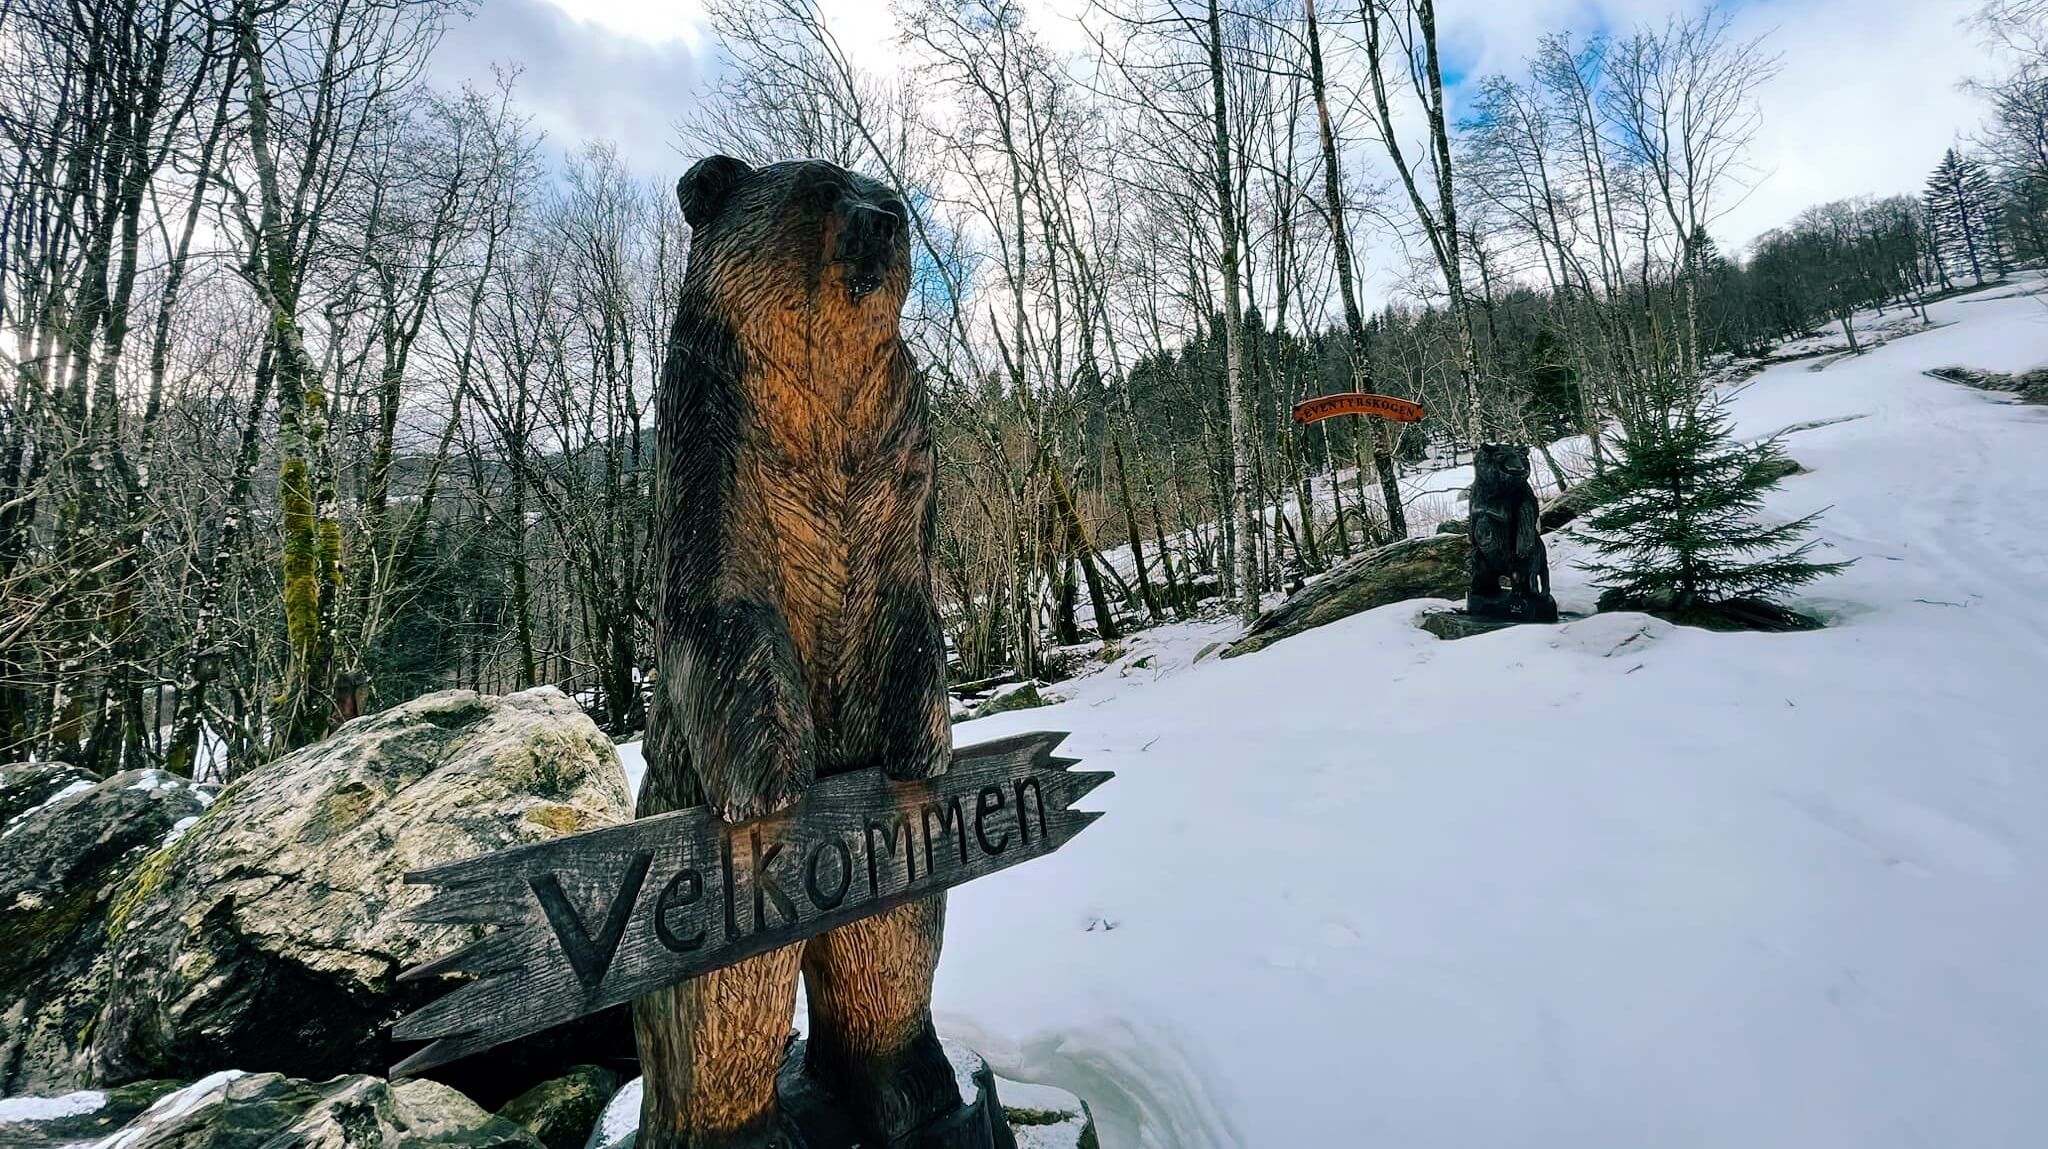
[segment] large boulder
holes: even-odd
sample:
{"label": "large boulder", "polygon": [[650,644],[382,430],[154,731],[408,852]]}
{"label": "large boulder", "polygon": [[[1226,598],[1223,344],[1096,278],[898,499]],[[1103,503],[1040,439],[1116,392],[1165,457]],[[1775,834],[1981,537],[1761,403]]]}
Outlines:
{"label": "large boulder", "polygon": [[[560,691],[541,689],[503,697],[444,691],[347,724],[326,740],[272,762],[233,783],[185,837],[144,864],[121,890],[110,922],[110,990],[93,1032],[89,1058],[97,1080],[114,1083],[150,1076],[193,1077],[225,1066],[312,1079],[385,1069],[402,1056],[389,1037],[390,1023],[449,987],[397,982],[399,972],[473,938],[480,927],[427,926],[404,920],[428,890],[402,881],[406,872],[628,820],[632,802],[611,742]],[[456,1063],[438,1076],[491,1106],[572,1064],[630,1057],[631,1030],[620,1010]]]}
{"label": "large boulder", "polygon": [[1572,486],[1567,490],[1542,503],[1539,512],[1539,529],[1545,534],[1567,525],[1598,505],[1598,493],[1591,479]]}
{"label": "large boulder", "polygon": [[1470,538],[1465,534],[1439,534],[1405,540],[1367,552],[1348,560],[1264,614],[1222,654],[1227,658],[1253,652],[1291,636],[1382,605],[1417,598],[1463,598],[1469,585]]}
{"label": "large boulder", "polygon": [[182,779],[154,770],[129,771],[98,782],[68,766],[9,767],[4,781],[13,815],[0,828],[0,1095],[58,1091],[82,1083],[78,1054],[104,999],[106,925],[121,881],[203,811],[208,796]]}
{"label": "large boulder", "polygon": [[101,1141],[126,1126],[164,1095],[182,1088],[183,1082],[150,1080],[105,1090],[81,1090],[54,1097],[19,1097],[0,1099],[0,1145],[15,1149],[75,1149]]}
{"label": "large boulder", "polygon": [[0,832],[10,822],[62,793],[74,793],[89,789],[100,780],[96,775],[64,763],[24,763],[0,767]]}
{"label": "large boulder", "polygon": [[577,1066],[566,1075],[542,1083],[519,1095],[500,1109],[497,1114],[527,1130],[548,1149],[581,1149],[622,1082],[619,1074],[600,1066]]}
{"label": "large boulder", "polygon": [[540,1143],[518,1125],[490,1114],[456,1090],[435,1081],[415,1080],[393,1084],[371,1076],[349,1075],[315,1083],[271,1073],[250,1074],[226,1070],[163,1097],[103,1144],[126,1149],[430,1149],[541,1149]]}

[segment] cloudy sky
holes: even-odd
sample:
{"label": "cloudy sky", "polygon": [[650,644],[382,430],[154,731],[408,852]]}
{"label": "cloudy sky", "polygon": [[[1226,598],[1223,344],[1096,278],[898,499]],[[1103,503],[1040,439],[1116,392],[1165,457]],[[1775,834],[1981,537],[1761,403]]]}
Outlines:
{"label": "cloudy sky", "polygon": [[[1962,22],[1981,0],[1738,0],[1730,5],[1744,34],[1768,34],[1768,46],[1782,56],[1782,70],[1762,95],[1766,118],[1753,156],[1758,183],[1742,202],[1730,205],[1717,231],[1734,246],[1816,202],[1854,195],[1915,191],[1945,148],[1976,124],[1981,109],[1958,84],[1986,67],[1984,51]],[[494,64],[521,66],[520,98],[558,149],[595,137],[615,141],[636,171],[665,178],[689,162],[673,146],[673,127],[718,65],[717,47],[696,0],[479,0],[476,15],[450,31],[434,67],[446,79],[487,78]],[[1448,66],[1462,77],[1513,70],[1547,30],[1614,31],[1696,6],[1697,0],[1438,0]],[[849,50],[872,66],[889,66],[891,29],[886,0],[819,0]],[[1077,43],[1070,17],[1083,0],[1037,0],[1046,32],[1057,43]]]}

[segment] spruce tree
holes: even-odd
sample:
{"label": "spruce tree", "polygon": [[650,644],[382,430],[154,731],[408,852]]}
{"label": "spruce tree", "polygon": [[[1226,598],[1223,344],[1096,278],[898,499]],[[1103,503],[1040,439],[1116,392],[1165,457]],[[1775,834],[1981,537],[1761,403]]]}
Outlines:
{"label": "spruce tree", "polygon": [[1652,609],[1686,618],[1711,616],[1716,605],[1736,600],[1768,600],[1848,565],[1808,560],[1814,541],[1805,538],[1820,513],[1775,526],[1759,520],[1764,495],[1795,468],[1774,439],[1746,445],[1732,438],[1727,415],[1717,400],[1692,408],[1680,404],[1660,418],[1641,420],[1616,443],[1619,458],[1597,482],[1598,505],[1573,531],[1596,550],[1596,556],[1578,563],[1602,589],[1601,609]]}
{"label": "spruce tree", "polygon": [[1952,274],[1959,276],[1966,270],[1982,285],[1987,267],[1999,268],[2002,261],[1998,227],[2001,203],[1991,174],[1981,161],[1964,156],[1951,147],[1927,182],[1924,198],[1932,237],[1938,256]]}

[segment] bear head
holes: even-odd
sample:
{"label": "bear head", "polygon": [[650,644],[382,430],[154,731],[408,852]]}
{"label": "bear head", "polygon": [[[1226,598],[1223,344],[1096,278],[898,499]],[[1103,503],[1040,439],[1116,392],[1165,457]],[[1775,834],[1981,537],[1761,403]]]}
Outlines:
{"label": "bear head", "polygon": [[1475,454],[1475,485],[1489,487],[1525,483],[1530,475],[1528,448],[1510,444],[1481,444]]}
{"label": "bear head", "polygon": [[[900,311],[908,286],[910,255],[907,209],[900,196],[883,184],[819,159],[779,162],[756,169],[733,157],[716,155],[697,162],[679,181],[676,192],[693,237],[689,274],[718,296],[740,291],[750,298],[723,300],[734,304],[836,293],[858,308],[885,307],[891,322]],[[744,278],[728,282],[718,269],[744,266]]]}

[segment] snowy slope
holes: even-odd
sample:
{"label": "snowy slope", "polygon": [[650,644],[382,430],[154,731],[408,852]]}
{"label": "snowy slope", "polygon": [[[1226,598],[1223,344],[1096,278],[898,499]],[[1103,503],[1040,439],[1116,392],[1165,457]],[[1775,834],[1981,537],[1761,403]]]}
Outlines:
{"label": "snowy slope", "polygon": [[[1747,383],[1733,406],[1744,435],[1857,416],[1790,435],[1787,449],[1814,473],[1788,480],[1771,509],[1787,517],[1825,506],[1823,555],[1859,559],[1800,602],[1837,623],[1821,634],[1720,636],[1624,614],[1445,643],[1411,627],[1415,604],[1377,610],[1231,661],[1180,659],[1060,686],[1069,703],[962,725],[963,743],[1036,728],[1072,730],[1066,750],[1119,775],[1089,800],[1110,815],[1058,854],[955,891],[937,993],[942,1030],[970,1041],[1007,1077],[1063,1086],[1091,1102],[1106,1147],[1485,1146],[1995,1147],[2048,1144],[2048,435],[2048,413],[1920,375],[1952,363],[2010,371],[2048,363],[2048,305],[1994,291],[1933,308],[1943,327],[1825,367],[1787,363]],[[1580,610],[1594,597],[1553,539],[1559,598]]]}

